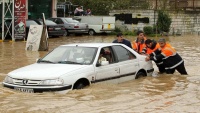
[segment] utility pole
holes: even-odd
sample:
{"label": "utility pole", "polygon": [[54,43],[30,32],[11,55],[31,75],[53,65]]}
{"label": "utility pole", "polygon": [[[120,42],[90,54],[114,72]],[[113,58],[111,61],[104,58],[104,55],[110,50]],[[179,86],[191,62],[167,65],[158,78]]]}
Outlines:
{"label": "utility pole", "polygon": [[156,1],[154,11],[154,24],[156,27],[156,39],[157,37],[157,27],[156,21],[155,17],[156,19],[157,6],[157,0]]}

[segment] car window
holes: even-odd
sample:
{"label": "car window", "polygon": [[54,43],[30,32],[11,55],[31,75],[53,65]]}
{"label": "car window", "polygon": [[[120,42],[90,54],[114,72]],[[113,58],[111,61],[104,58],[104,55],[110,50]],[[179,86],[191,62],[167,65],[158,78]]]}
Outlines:
{"label": "car window", "polygon": [[127,49],[121,46],[113,46],[113,48],[117,56],[118,61],[121,62],[119,61],[124,61],[136,58],[137,57],[133,54]]}
{"label": "car window", "polygon": [[38,25],[39,24],[32,20],[27,20],[26,22],[26,26],[34,25]]}
{"label": "car window", "polygon": [[91,47],[83,47],[67,46],[61,46],[55,49],[44,57],[44,58],[41,59],[41,61],[49,61],[55,63],[72,64],[84,64],[89,65],[87,64],[92,64],[96,55],[97,48]]}
{"label": "car window", "polygon": [[[50,20],[45,20],[45,24],[48,25],[58,25],[56,23]],[[40,22],[43,26],[43,22],[41,21]]]}
{"label": "car window", "polygon": [[60,19],[59,18],[55,20],[54,19],[55,23],[60,24],[64,24],[64,22]]}
{"label": "car window", "polygon": [[65,21],[68,23],[79,23],[79,21],[75,20],[74,20],[71,18],[64,18],[64,22]]}
{"label": "car window", "polygon": [[115,60],[113,52],[111,47],[109,46],[107,47],[101,48],[105,50],[105,52],[103,56],[104,57],[108,60],[106,61],[109,61],[109,64],[116,62],[116,60]]}

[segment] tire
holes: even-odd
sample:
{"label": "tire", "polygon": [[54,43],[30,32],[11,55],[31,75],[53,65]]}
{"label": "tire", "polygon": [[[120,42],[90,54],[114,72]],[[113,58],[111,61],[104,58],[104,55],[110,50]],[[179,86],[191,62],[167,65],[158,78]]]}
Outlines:
{"label": "tire", "polygon": [[138,79],[146,76],[147,75],[143,72],[138,72],[135,78],[136,79]]}
{"label": "tire", "polygon": [[63,35],[64,37],[69,36],[69,34],[67,30],[66,30],[64,34]]}
{"label": "tire", "polygon": [[95,31],[91,29],[88,31],[89,36],[90,35],[91,36],[95,35]]}
{"label": "tire", "polygon": [[83,89],[85,86],[86,85],[81,82],[79,82],[75,84],[74,89]]}

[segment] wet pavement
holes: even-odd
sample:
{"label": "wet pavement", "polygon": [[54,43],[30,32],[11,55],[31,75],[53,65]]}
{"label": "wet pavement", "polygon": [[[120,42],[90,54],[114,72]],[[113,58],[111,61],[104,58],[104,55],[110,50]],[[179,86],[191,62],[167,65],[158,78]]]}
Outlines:
{"label": "wet pavement", "polygon": [[[153,113],[189,113],[187,112],[196,113],[200,113],[200,68],[200,57],[199,59],[200,51],[200,36],[194,35],[186,35],[184,36],[174,36],[166,37],[170,43],[184,59],[186,69],[189,75],[185,76],[181,75],[177,72],[172,75],[161,74],[156,77],[147,77],[119,84],[92,84],[91,86],[81,90],[74,90],[65,94],[61,94],[53,92],[37,93],[32,94],[19,92],[6,88],[0,85],[0,113],[20,113],[24,112],[37,113],[84,113],[88,112],[93,113]],[[17,42],[0,42],[0,84],[2,82],[8,72],[23,66],[34,63],[36,59],[44,56],[48,51],[36,51],[38,52],[25,51],[26,42],[21,41]],[[112,42],[115,38],[115,36],[68,36],[70,37],[50,38],[49,41],[49,51],[58,46],[62,44],[86,42]],[[125,36],[128,40],[133,41],[136,37]]]}

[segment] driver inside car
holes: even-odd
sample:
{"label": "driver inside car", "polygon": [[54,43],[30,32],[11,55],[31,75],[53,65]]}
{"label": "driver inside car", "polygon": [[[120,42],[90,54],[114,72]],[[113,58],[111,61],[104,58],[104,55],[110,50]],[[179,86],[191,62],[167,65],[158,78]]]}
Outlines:
{"label": "driver inside car", "polygon": [[98,61],[98,63],[102,64],[101,63],[102,61],[106,61],[108,60],[104,57],[102,56],[105,55],[105,50],[103,49],[101,49]]}

